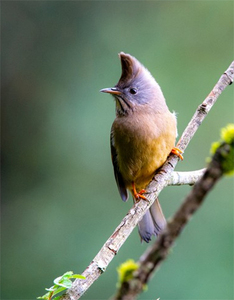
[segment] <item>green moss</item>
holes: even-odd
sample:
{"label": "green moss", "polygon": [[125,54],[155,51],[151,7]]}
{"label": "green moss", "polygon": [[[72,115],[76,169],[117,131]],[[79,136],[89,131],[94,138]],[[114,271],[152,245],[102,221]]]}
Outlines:
{"label": "green moss", "polygon": [[138,269],[139,266],[138,265],[134,260],[130,259],[120,265],[117,269],[117,270],[119,277],[119,283],[121,283],[131,280],[133,276],[133,272]]}
{"label": "green moss", "polygon": [[234,124],[228,124],[227,126],[221,129],[221,137],[223,141],[229,144],[233,144],[234,140]]}
{"label": "green moss", "polygon": [[233,175],[234,173],[234,124],[228,124],[227,126],[221,129],[221,140],[216,142],[212,143],[210,151],[211,154],[214,155],[218,149],[222,147],[227,143],[230,147],[230,151],[226,152],[227,151],[220,151],[221,154],[223,159],[222,160],[222,168],[225,175]]}
{"label": "green moss", "polygon": [[211,146],[210,152],[212,155],[215,154],[215,153],[220,146],[221,146],[221,142],[219,141],[215,142],[213,142]]}
{"label": "green moss", "polygon": [[233,175],[234,173],[234,149],[233,144],[232,146],[229,153],[228,154],[224,154],[223,157],[224,158],[222,164],[223,171],[225,175]]}

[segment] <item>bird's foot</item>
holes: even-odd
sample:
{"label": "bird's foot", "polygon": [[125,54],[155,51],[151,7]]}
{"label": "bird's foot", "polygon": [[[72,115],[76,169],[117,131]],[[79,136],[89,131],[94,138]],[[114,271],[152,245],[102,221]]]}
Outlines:
{"label": "bird's foot", "polygon": [[182,160],[183,160],[183,156],[182,155],[183,151],[176,147],[173,147],[171,151],[171,153],[175,154],[177,156]]}
{"label": "bird's foot", "polygon": [[134,199],[135,197],[136,201],[139,201],[141,199],[147,201],[149,200],[143,195],[146,191],[147,190],[143,189],[138,192],[136,190],[134,182],[132,184]]}

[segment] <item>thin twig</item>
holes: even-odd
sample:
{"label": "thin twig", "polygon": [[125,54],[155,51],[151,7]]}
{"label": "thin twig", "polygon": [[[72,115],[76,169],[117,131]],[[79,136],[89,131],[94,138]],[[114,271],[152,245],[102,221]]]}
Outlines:
{"label": "thin twig", "polygon": [[[77,279],[73,282],[72,288],[68,289],[66,294],[60,299],[65,300],[75,300],[80,298],[84,293],[104,271],[126,240],[134,228],[148,209],[153,203],[161,191],[167,184],[168,180],[178,161],[178,159],[175,155],[171,155],[165,163],[158,174],[154,178],[147,188],[147,199],[150,201],[141,201],[133,206],[124,218],[111,236],[106,242],[87,268],[82,274],[87,279],[83,280]],[[201,123],[204,119],[216,101],[218,97],[225,88],[227,86],[233,81],[234,69],[234,61],[227,70],[221,77],[211,92],[201,105],[199,106],[190,122],[186,128],[180,140],[177,145],[180,149],[184,151]]]}

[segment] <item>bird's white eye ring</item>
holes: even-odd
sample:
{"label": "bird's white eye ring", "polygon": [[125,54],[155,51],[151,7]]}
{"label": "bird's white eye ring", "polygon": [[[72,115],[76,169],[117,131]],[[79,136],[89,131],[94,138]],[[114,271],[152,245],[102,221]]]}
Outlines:
{"label": "bird's white eye ring", "polygon": [[134,95],[137,93],[137,89],[135,88],[131,88],[130,87],[129,92]]}

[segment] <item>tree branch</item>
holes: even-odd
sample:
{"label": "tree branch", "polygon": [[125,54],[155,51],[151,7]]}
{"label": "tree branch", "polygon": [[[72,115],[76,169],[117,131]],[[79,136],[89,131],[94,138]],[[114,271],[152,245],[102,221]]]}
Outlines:
{"label": "tree branch", "polygon": [[185,225],[187,224],[191,217],[199,208],[203,202],[206,196],[224,173],[223,166],[223,160],[232,150],[230,144],[224,143],[217,151],[201,179],[195,184],[183,203],[173,217],[168,223],[166,227],[159,236],[154,244],[146,250],[146,251],[141,257],[138,263],[139,267],[133,274],[133,278],[127,281],[123,282],[118,290],[116,295],[112,300],[132,300],[136,299],[136,296],[144,290],[144,287],[148,282],[153,272],[157,270],[162,262],[165,260],[169,253],[170,248],[173,246],[175,240],[180,234]]}
{"label": "tree branch", "polygon": [[173,171],[171,174],[171,175],[168,180],[167,185],[175,186],[186,185],[194,185],[197,181],[197,180],[201,178],[201,177],[204,173],[206,169],[205,168],[199,170],[187,172],[179,172]]}
{"label": "tree branch", "polygon": [[[123,219],[120,224],[95,257],[90,264],[82,274],[86,278],[85,280],[77,279],[73,282],[72,288],[68,289],[66,294],[62,296],[61,300],[75,300],[80,298],[84,293],[103,272],[117,253],[134,228],[152,204],[163,188],[167,185],[172,172],[174,169],[178,161],[178,157],[171,155],[160,170],[155,176],[147,188],[147,199],[150,201],[141,201],[134,205]],[[184,132],[177,145],[177,147],[184,151],[200,125],[216,101],[218,97],[227,86],[232,83],[234,75],[234,61],[232,63],[225,73],[221,77],[209,95],[198,108]]]}

